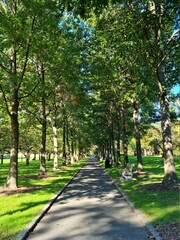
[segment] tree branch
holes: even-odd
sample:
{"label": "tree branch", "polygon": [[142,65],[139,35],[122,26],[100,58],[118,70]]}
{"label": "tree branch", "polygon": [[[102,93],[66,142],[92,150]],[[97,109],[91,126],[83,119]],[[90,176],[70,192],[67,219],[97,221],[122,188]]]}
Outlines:
{"label": "tree branch", "polygon": [[0,67],[8,73],[10,74],[11,73],[9,69],[2,64],[2,62],[0,62]]}
{"label": "tree branch", "polygon": [[177,36],[178,38],[180,30],[179,29],[173,33],[170,38],[166,41],[165,46],[166,47],[170,44],[172,40],[174,40]]}
{"label": "tree branch", "polygon": [[[21,76],[21,80],[18,87],[19,89],[20,87],[25,74],[26,70],[26,68],[28,60],[30,49],[31,43],[32,45],[32,41],[31,36],[28,42],[26,53],[24,64]],[[34,26],[35,22],[35,17],[34,15],[32,22],[31,29],[31,33],[33,33]]]}
{"label": "tree branch", "polygon": [[21,97],[19,97],[19,100],[29,97],[35,90],[39,84],[41,82],[38,81],[37,83],[32,89],[29,93]]}
{"label": "tree branch", "polygon": [[7,98],[5,94],[4,90],[2,86],[2,84],[0,84],[0,89],[2,93],[4,99],[7,112],[10,117],[11,115],[8,104]]}

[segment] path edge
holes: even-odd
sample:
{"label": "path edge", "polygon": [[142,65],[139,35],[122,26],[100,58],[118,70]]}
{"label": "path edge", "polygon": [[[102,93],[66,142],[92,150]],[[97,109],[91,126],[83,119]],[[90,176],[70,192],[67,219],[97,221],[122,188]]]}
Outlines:
{"label": "path edge", "polygon": [[77,171],[69,181],[53,196],[47,203],[37,216],[21,231],[19,233],[17,236],[16,240],[26,240],[30,233],[34,230],[36,226],[41,220],[58,198],[63,192],[65,189],[72,181],[78,174],[82,168],[83,168],[86,163],[86,161],[83,166],[78,170]]}

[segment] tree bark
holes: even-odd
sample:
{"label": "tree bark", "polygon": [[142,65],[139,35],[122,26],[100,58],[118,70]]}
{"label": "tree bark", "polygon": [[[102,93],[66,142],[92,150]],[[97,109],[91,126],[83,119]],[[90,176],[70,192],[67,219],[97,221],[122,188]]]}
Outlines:
{"label": "tree bark", "polygon": [[136,100],[134,99],[132,100],[133,110],[133,115],[134,125],[135,131],[136,145],[137,161],[137,171],[142,171],[143,168],[142,163],[142,154],[141,143],[141,139],[139,127],[138,113],[138,109]]}
{"label": "tree bark", "polygon": [[14,84],[13,91],[13,101],[10,114],[11,122],[11,148],[10,161],[9,170],[6,183],[6,187],[12,189],[16,189],[18,186],[18,154],[19,136],[19,131],[18,112],[19,107],[18,94],[18,87],[15,85]]}
{"label": "tree bark", "polygon": [[[39,175],[46,175],[47,171],[46,170],[46,129],[47,125],[46,116],[46,106],[45,93],[43,89],[42,94],[42,100],[41,98],[42,106],[42,123],[41,121],[42,127],[41,144],[41,149],[40,168]],[[44,89],[45,85],[45,74],[43,65],[42,64],[41,69],[42,86]]]}
{"label": "tree bark", "polygon": [[5,154],[1,153],[1,164],[3,164],[4,160],[4,155]]}
{"label": "tree bark", "polygon": [[111,137],[112,143],[112,164],[116,162],[115,151],[115,146],[114,133],[114,126],[112,121]]}
{"label": "tree bark", "polygon": [[52,127],[53,129],[53,136],[54,150],[54,159],[53,166],[53,170],[57,170],[58,168],[58,129],[55,123]]}
{"label": "tree bark", "polygon": [[26,166],[29,166],[30,162],[30,149],[27,149],[27,153],[25,154],[26,162]]}
{"label": "tree bark", "polygon": [[62,165],[66,165],[66,156],[67,158],[66,151],[66,121],[64,118],[63,125],[63,149],[62,150],[63,154],[63,158]]}
{"label": "tree bark", "polygon": [[71,140],[71,163],[75,162],[74,161],[75,156],[74,149],[74,137],[72,125],[70,130]]}
{"label": "tree bark", "polygon": [[120,129],[120,122],[118,121],[117,137],[117,163],[121,163],[120,148],[120,138],[121,134]]}
{"label": "tree bark", "polygon": [[125,119],[124,112],[124,108],[125,107],[121,106],[121,117],[122,133],[122,142],[124,157],[124,166],[125,168],[128,162],[129,164],[128,151],[128,147],[126,130]]}
{"label": "tree bark", "polygon": [[71,164],[71,152],[70,148],[69,135],[69,124],[67,119],[66,126],[66,134],[67,148],[67,152],[68,164]]}
{"label": "tree bark", "polygon": [[160,98],[161,116],[161,124],[162,132],[163,146],[164,166],[164,177],[162,183],[163,183],[165,187],[169,187],[173,185],[176,185],[179,181],[177,177],[177,176],[174,163],[173,148],[172,139],[171,128],[171,124],[169,108],[169,102],[167,98],[166,92],[163,87],[163,83],[165,82],[165,78],[163,73],[161,69],[159,68],[157,72],[159,90],[160,94]]}
{"label": "tree bark", "polygon": [[51,124],[53,132],[53,140],[54,154],[53,169],[53,170],[57,170],[58,168],[58,128],[56,122],[56,120],[54,120],[50,117],[48,115],[47,119]]}

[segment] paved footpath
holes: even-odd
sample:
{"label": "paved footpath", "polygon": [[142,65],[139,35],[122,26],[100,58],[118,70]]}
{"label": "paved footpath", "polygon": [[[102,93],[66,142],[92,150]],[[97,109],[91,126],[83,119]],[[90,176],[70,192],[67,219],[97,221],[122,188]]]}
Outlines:
{"label": "paved footpath", "polygon": [[119,240],[148,240],[148,233],[144,225],[139,217],[132,210],[121,194],[116,188],[108,176],[92,156],[89,160],[76,176],[71,183],[59,197],[34,230],[34,232],[29,235],[28,240]]}

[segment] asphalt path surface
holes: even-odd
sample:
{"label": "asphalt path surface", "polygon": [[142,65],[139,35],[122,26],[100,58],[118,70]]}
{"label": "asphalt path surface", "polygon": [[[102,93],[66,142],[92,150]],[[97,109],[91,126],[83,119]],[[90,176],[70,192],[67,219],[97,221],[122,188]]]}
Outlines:
{"label": "asphalt path surface", "polygon": [[65,190],[58,198],[47,213],[37,225],[33,232],[29,235],[28,240],[105,240],[145,240],[149,239],[147,230],[144,224],[141,220],[138,215],[134,213],[126,201],[108,176],[93,157],[91,157]]}

